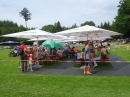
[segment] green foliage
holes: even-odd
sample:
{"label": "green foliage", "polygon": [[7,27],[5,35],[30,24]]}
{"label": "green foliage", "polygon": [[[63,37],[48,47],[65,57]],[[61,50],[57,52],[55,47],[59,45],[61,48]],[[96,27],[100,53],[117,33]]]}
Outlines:
{"label": "green foliage", "polygon": [[[2,35],[14,33],[21,31],[25,31],[26,30],[30,28],[26,28],[21,25],[19,26],[18,27],[17,23],[12,23],[14,22],[7,20],[3,20],[5,21],[0,21],[0,35]],[[0,40],[0,42],[10,40],[18,41],[20,39],[9,37],[1,37]]]}
{"label": "green foliage", "polygon": [[115,54],[119,56],[123,59],[127,61],[130,61],[130,50],[127,50],[127,47],[130,46],[130,44],[122,44],[118,45],[121,47],[119,48],[115,48],[115,46],[114,48],[115,44],[111,44],[111,50],[109,51],[111,54]]}
{"label": "green foliage", "polygon": [[112,30],[112,23],[111,25],[109,21],[107,22],[101,23],[101,25],[97,27],[109,30]]}
{"label": "green foliage", "polygon": [[129,35],[130,29],[129,30],[130,26],[130,0],[121,0],[119,3],[118,8],[119,6],[118,13],[118,14],[115,18],[115,26],[117,31],[122,33],[123,35],[124,33],[124,37],[130,37],[130,33]]}
{"label": "green foliage", "polygon": [[54,25],[51,24],[43,26],[42,29],[42,30],[47,31],[53,33],[58,32],[63,30],[65,28],[62,28],[60,22],[59,21],[55,23],[54,24]]}
{"label": "green foliage", "polygon": [[74,26],[73,24],[71,28],[77,28],[78,26],[76,24],[75,22]]}
{"label": "green foliage", "polygon": [[91,26],[95,26],[95,23],[92,21],[87,21],[83,23],[81,23],[81,26],[90,25]]}
{"label": "green foliage", "polygon": [[22,16],[25,20],[26,21],[30,20],[31,18],[31,14],[27,8],[23,8],[23,9],[20,13],[19,11],[20,16]]}
{"label": "green foliage", "polygon": [[55,26],[50,24],[51,25],[46,25],[42,27],[42,30],[53,33],[56,32],[56,27]]}
{"label": "green foliage", "polygon": [[58,20],[58,22],[54,24],[56,28],[56,32],[58,32],[62,31],[62,28],[60,22]]}

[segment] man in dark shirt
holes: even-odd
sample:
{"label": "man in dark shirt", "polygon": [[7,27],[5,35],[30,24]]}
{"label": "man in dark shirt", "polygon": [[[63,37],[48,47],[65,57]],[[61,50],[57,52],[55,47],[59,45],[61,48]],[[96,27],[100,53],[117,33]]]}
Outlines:
{"label": "man in dark shirt", "polygon": [[21,42],[20,46],[17,48],[22,48],[23,49],[23,53],[24,54],[20,55],[21,66],[21,70],[22,72],[26,72],[27,70],[27,59],[28,61],[27,52],[27,48],[25,44],[23,43],[25,42]]}

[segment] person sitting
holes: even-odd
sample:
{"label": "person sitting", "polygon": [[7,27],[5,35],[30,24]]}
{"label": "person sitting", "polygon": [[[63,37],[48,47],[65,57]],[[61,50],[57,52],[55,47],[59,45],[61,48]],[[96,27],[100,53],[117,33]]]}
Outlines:
{"label": "person sitting", "polygon": [[74,61],[78,60],[77,59],[77,56],[79,55],[76,55],[80,53],[81,52],[77,49],[79,48],[73,47],[73,51],[72,49]]}
{"label": "person sitting", "polygon": [[62,50],[59,48],[57,51],[57,55],[62,56]]}
{"label": "person sitting", "polygon": [[63,54],[66,56],[64,57],[70,58],[68,49],[66,47],[63,52]]}
{"label": "person sitting", "polygon": [[84,63],[84,53],[85,55],[84,51],[85,53],[85,48],[83,48],[82,51],[78,51],[77,54],[77,60],[80,61],[81,61],[81,65],[85,64]]}
{"label": "person sitting", "polygon": [[57,53],[57,52],[55,48],[52,48],[52,53],[51,51],[52,55],[55,55],[56,57]]}
{"label": "person sitting", "polygon": [[82,57],[81,60],[82,62],[80,63],[84,64],[85,62],[84,63],[85,59],[84,61],[85,52],[85,48],[83,48],[81,53]]}
{"label": "person sitting", "polygon": [[63,50],[60,49],[60,47],[57,51],[57,53],[58,59],[62,59],[63,57]]}
{"label": "person sitting", "polygon": [[44,48],[40,51],[40,59],[42,60],[46,58],[46,52]]}
{"label": "person sitting", "polygon": [[108,59],[109,58],[107,49],[104,47],[106,46],[102,46],[101,50],[102,58],[103,59]]}
{"label": "person sitting", "polygon": [[52,59],[56,60],[58,57],[57,56],[57,52],[55,48],[52,48],[51,55],[52,55],[51,58]]}
{"label": "person sitting", "polygon": [[101,51],[101,47],[98,46],[95,51],[96,58],[95,56],[94,59],[95,60],[101,60],[101,54],[102,56]]}

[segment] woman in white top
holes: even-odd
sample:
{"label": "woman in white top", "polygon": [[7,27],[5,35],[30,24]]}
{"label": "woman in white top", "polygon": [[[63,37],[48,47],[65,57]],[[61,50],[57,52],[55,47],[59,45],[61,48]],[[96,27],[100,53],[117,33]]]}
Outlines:
{"label": "woman in white top", "polygon": [[62,50],[60,48],[57,50],[57,54],[60,56],[62,56]]}

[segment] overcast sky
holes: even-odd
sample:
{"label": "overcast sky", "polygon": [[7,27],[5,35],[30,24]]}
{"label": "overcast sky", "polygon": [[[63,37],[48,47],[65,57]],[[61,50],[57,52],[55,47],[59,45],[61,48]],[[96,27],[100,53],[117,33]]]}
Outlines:
{"label": "overcast sky", "polygon": [[23,18],[24,17],[20,17],[19,13],[22,9],[26,7],[30,12],[32,14],[31,18],[33,18],[27,22],[29,28],[33,27],[42,28],[42,26],[50,24],[54,24],[55,22],[60,21],[62,27],[63,26],[69,27],[76,23],[78,26],[86,21],[93,21],[96,25],[96,26],[101,24],[101,22],[112,22],[117,14],[118,7],[116,6],[118,5],[120,0],[0,0],[0,12],[1,12],[0,16],[0,20],[10,20],[18,24],[18,25],[22,24],[21,25],[25,26],[25,22]]}

